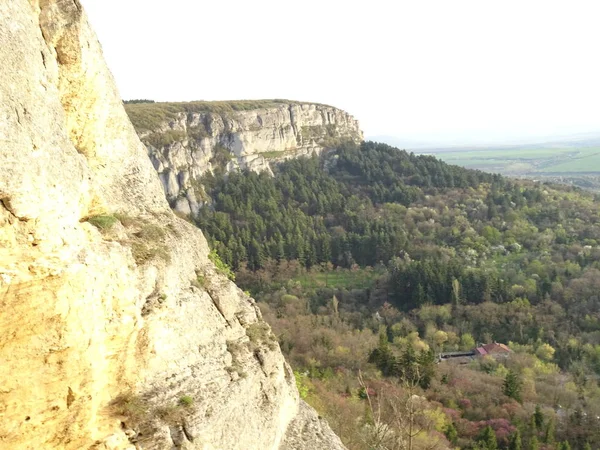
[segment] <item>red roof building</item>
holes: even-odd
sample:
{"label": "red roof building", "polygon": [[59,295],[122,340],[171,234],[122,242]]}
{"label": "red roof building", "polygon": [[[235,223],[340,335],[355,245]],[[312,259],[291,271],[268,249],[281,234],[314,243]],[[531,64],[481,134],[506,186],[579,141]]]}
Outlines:
{"label": "red roof building", "polygon": [[507,355],[512,352],[505,344],[498,343],[494,342],[494,343],[484,345],[475,349],[474,350],[475,356],[480,356],[489,355],[491,356],[496,355],[500,356],[501,355]]}

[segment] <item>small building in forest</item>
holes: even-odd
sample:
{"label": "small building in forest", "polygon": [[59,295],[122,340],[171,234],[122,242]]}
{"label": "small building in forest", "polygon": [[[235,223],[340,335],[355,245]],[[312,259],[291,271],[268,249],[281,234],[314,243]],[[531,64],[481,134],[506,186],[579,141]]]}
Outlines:
{"label": "small building in forest", "polygon": [[512,352],[509,347],[504,344],[495,342],[490,344],[480,345],[471,351],[439,353],[438,362],[445,361],[451,361],[460,364],[466,364],[479,357],[489,356],[493,358],[507,358]]}
{"label": "small building in forest", "polygon": [[482,345],[474,349],[475,356],[484,356],[488,355],[494,357],[506,357],[512,352],[509,347],[504,344],[494,342],[494,343]]}

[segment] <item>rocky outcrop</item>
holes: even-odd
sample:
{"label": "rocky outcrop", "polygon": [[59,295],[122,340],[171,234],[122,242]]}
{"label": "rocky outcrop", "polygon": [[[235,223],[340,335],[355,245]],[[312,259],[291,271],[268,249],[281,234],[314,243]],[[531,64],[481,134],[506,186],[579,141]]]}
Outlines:
{"label": "rocky outcrop", "polygon": [[277,449],[285,440],[290,422],[309,420],[298,414],[299,400],[293,377],[268,326],[254,302],[214,267],[202,232],[173,215],[145,149],[128,120],[98,44],[78,0],[13,0],[0,3],[0,119],[0,396],[0,449]]}
{"label": "rocky outcrop", "polygon": [[256,101],[169,103],[143,103],[126,105],[127,110],[142,140],[146,144],[149,154],[162,182],[167,198],[174,209],[182,213],[195,215],[205,198],[198,180],[206,172],[219,167],[228,171],[247,168],[254,171],[271,171],[271,164],[277,161],[304,156],[319,155],[324,149],[331,148],[346,140],[360,142],[364,138],[357,121],[348,113],[330,106],[281,100]]}
{"label": "rocky outcrop", "polygon": [[279,449],[281,450],[325,449],[330,450],[346,450],[339,438],[332,431],[325,420],[316,414],[314,410],[303,401],[300,401],[300,411],[289,426],[284,441]]}

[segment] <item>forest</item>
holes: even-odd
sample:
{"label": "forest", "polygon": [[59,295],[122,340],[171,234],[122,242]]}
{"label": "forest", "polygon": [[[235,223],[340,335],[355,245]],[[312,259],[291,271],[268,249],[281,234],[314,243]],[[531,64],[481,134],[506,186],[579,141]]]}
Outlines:
{"label": "forest", "polygon": [[[274,178],[264,173],[216,171],[200,180],[211,200],[194,220],[203,230],[223,267],[230,267],[237,283],[256,299],[295,372],[301,396],[324,416],[349,449],[600,449],[600,205],[598,196],[572,187],[508,178],[446,164],[431,156],[419,156],[382,144],[344,144],[320,157],[294,159],[277,165]],[[471,351],[480,344],[506,343],[512,352],[506,356],[483,355],[458,362],[439,360],[440,353]]]}

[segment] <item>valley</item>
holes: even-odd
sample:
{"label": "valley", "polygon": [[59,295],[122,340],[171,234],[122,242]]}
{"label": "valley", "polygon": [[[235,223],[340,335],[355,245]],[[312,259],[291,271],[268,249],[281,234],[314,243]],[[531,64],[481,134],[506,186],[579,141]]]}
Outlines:
{"label": "valley", "polygon": [[[237,284],[255,298],[293,369],[300,395],[324,416],[349,449],[438,448],[594,448],[599,445],[600,365],[600,306],[596,292],[600,275],[600,205],[594,195],[572,186],[514,179],[445,163],[430,155],[414,155],[381,143],[340,142],[323,152],[278,161],[267,170],[230,170],[224,165],[202,173],[197,180],[208,200],[187,218],[203,229],[223,266],[231,268]],[[573,151],[532,150],[518,154],[539,170],[569,160]],[[475,347],[487,348],[495,342],[506,344],[505,356],[475,355]],[[502,158],[502,152],[489,152],[490,160]],[[461,355],[447,360],[438,355]]]}
{"label": "valley", "polygon": [[[499,9],[481,15],[476,30],[454,3],[435,24],[427,7],[422,14],[384,14],[406,18],[404,26],[387,26],[382,10],[369,17],[369,8],[319,4],[286,10],[283,5],[228,4],[220,14],[206,12],[225,3],[160,5],[158,22],[151,20],[152,2],[88,2],[108,19],[110,61],[129,63],[114,73],[136,73],[127,85],[137,95],[179,99],[226,90],[252,100],[165,102],[143,99],[124,101],[80,0],[15,0],[0,2],[0,222],[0,444],[1,450],[600,450],[600,139],[594,136],[480,148],[421,147],[417,153],[367,139],[355,115],[329,104],[278,98],[283,93],[364,106],[369,130],[387,131],[396,121],[410,131],[454,125],[474,129],[494,120],[467,97],[492,105],[504,119],[503,101],[519,126],[510,85],[514,50],[521,49],[521,36],[511,51],[502,51],[509,37]],[[524,98],[551,100],[553,123],[559,111],[586,113],[587,109],[560,108],[541,83],[538,98],[522,79],[540,80],[529,67],[514,79],[529,97],[515,94],[525,115],[550,120],[526,107]],[[498,21],[503,27],[485,53],[470,45]],[[544,79],[554,91],[560,47],[550,46],[552,69]],[[372,61],[391,60],[384,70],[356,62],[365,53]],[[580,80],[584,96],[571,90],[563,97],[594,99]],[[120,31],[139,37],[128,49]],[[531,29],[526,6],[516,15]],[[464,40],[452,41],[455,29],[465,30]],[[509,71],[494,83],[499,66]],[[573,33],[560,32],[561,44]],[[534,60],[528,50],[522,64]]]}

